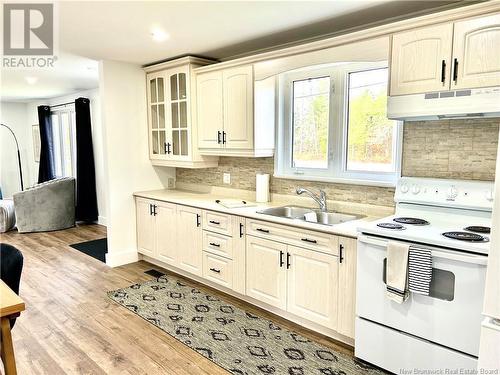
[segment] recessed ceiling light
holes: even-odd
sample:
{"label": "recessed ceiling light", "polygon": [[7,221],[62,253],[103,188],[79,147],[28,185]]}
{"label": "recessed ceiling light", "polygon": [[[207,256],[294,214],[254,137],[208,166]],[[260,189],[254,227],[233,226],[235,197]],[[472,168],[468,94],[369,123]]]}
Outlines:
{"label": "recessed ceiling light", "polygon": [[169,38],[169,34],[162,30],[157,28],[156,28],[151,31],[151,36],[153,40],[157,42],[161,42],[166,40]]}
{"label": "recessed ceiling light", "polygon": [[38,77],[28,76],[26,76],[25,79],[28,84],[33,85],[37,83],[38,79]]}

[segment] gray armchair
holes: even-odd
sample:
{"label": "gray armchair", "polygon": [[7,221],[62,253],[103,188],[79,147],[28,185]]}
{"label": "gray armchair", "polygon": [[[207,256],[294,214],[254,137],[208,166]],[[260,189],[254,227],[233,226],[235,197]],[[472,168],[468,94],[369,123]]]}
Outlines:
{"label": "gray armchair", "polygon": [[69,178],[62,178],[53,180],[36,185],[24,191],[14,194],[13,198],[18,230],[21,233],[51,231],[64,229],[75,226],[75,179],[71,177]]}

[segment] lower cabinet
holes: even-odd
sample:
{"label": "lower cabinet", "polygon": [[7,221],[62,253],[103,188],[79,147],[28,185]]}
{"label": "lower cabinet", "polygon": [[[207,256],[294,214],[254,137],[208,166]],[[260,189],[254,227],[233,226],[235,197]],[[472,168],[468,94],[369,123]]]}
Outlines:
{"label": "lower cabinet", "polygon": [[354,338],[355,314],[356,288],[356,274],[357,252],[357,244],[356,239],[351,238],[339,237],[339,260],[338,267],[339,271],[338,284],[338,318],[337,331],[345,336]]}
{"label": "lower cabinet", "polygon": [[177,205],[177,220],[178,250],[178,258],[179,260],[178,267],[197,276],[201,276],[203,272],[202,267],[203,258],[202,255],[202,238],[201,217],[202,211],[199,209],[185,206]]}
{"label": "lower cabinet", "polygon": [[332,329],[336,329],[337,321],[338,267],[339,269],[338,257],[317,252],[293,246],[288,246],[286,263],[288,268],[287,277],[287,311],[324,326]]}
{"label": "lower cabinet", "polygon": [[246,274],[247,278],[246,287],[246,294],[251,297],[268,304],[286,310],[287,272],[285,260],[286,256],[287,245],[280,243],[251,236],[247,236],[246,247]]}
{"label": "lower cabinet", "polygon": [[[356,263],[356,240],[318,232],[311,233],[284,225],[267,223],[228,214],[203,210],[196,208],[137,197],[136,201],[137,217],[137,238],[138,252],[194,275],[201,277],[212,285],[216,284],[337,332],[347,337],[354,338]],[[300,239],[306,235],[317,240],[311,244],[306,241],[303,247]]]}

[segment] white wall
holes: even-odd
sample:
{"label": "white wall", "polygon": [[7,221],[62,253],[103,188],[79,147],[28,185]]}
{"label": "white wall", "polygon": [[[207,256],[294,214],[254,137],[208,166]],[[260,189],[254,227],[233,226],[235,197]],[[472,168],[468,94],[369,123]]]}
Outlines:
{"label": "white wall", "polygon": [[[29,186],[29,181],[31,181],[31,174],[30,164],[34,162],[34,157],[32,149],[30,145],[32,141],[31,125],[38,123],[36,122],[32,124],[27,120],[26,110],[27,106],[23,103],[14,103],[0,102],[0,118],[1,122],[10,127],[14,132],[19,142],[24,183],[24,187]],[[14,139],[8,129],[0,127],[0,185],[4,198],[10,198],[16,192],[20,191],[20,182],[17,156],[17,152]]]}
{"label": "white wall", "polygon": [[143,190],[161,189],[167,186],[167,177],[175,177],[175,168],[153,167],[149,159],[148,148],[146,86],[145,74],[139,65],[110,61],[101,61],[99,67],[102,123],[104,132],[103,144],[104,154],[104,174],[107,180],[106,184],[106,192],[108,207],[107,223],[108,233],[108,253],[106,257],[106,262],[110,267],[137,261],[138,257],[136,239],[136,226],[135,203],[132,193]]}
{"label": "white wall", "polygon": [[[84,97],[90,99],[93,147],[95,163],[97,199],[99,215],[98,220],[99,224],[106,225],[107,209],[107,204],[105,194],[106,189],[105,185],[103,151],[103,131],[102,127],[99,89],[94,89],[77,92],[66,96],[31,102],[27,104],[27,117],[29,123],[38,124],[37,106],[42,105],[56,105],[71,102],[80,97]],[[39,164],[34,162],[32,157],[29,165],[31,178],[28,187],[36,183],[38,178],[38,170]],[[30,143],[28,147],[32,150],[33,146],[32,139],[28,139]]]}

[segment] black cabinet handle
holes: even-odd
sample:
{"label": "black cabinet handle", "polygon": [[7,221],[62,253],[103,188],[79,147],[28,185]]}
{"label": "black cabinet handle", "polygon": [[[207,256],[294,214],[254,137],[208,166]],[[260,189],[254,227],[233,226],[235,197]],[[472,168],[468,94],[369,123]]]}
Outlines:
{"label": "black cabinet handle", "polygon": [[445,60],[442,60],[441,75],[441,82],[443,83],[445,82],[446,68],[446,64]]}
{"label": "black cabinet handle", "polygon": [[196,216],[196,224],[198,228],[201,224],[200,219],[201,217],[198,213]]}
{"label": "black cabinet handle", "polygon": [[287,269],[289,269],[291,265],[290,260],[290,253],[287,252]]}
{"label": "black cabinet handle", "polygon": [[267,233],[269,233],[269,230],[261,228],[257,228],[256,230],[260,232]]}
{"label": "black cabinet handle", "polygon": [[221,271],[219,269],[211,268],[210,267],[210,271],[212,271],[219,274]]}
{"label": "black cabinet handle", "polygon": [[151,204],[149,204],[149,214],[152,215],[153,213],[153,205]]}
{"label": "black cabinet handle", "polygon": [[456,58],[455,57],[454,62],[453,80],[456,84],[457,83],[458,75],[458,59]]}
{"label": "black cabinet handle", "polygon": [[311,243],[315,243],[316,245],[317,241],[316,240],[312,240],[307,238],[302,238],[301,240],[305,242]]}
{"label": "black cabinet handle", "polygon": [[226,142],[226,133],[224,130],[222,133],[222,143],[225,144]]}
{"label": "black cabinet handle", "polygon": [[339,246],[339,263],[342,263],[344,258],[343,255],[344,246],[345,245],[341,244]]}
{"label": "black cabinet handle", "polygon": [[153,216],[156,216],[157,214],[156,208],[157,210],[157,205],[153,205]]}
{"label": "black cabinet handle", "polygon": [[217,225],[220,225],[220,222],[212,220],[210,220],[209,223]]}
{"label": "black cabinet handle", "polygon": [[284,264],[283,255],[284,257],[284,252],[282,251],[280,251],[280,266],[281,268]]}
{"label": "black cabinet handle", "polygon": [[210,245],[216,247],[220,247],[220,244],[214,243],[210,242],[212,243],[209,243]]}
{"label": "black cabinet handle", "polygon": [[239,226],[239,234],[240,238],[242,238],[244,234],[243,231],[243,227],[244,227],[243,223],[240,223]]}
{"label": "black cabinet handle", "polygon": [[217,143],[220,144],[221,142],[221,131],[218,131],[217,134]]}
{"label": "black cabinet handle", "polygon": [[167,142],[164,142],[164,153],[167,154],[168,154],[167,147]]}

